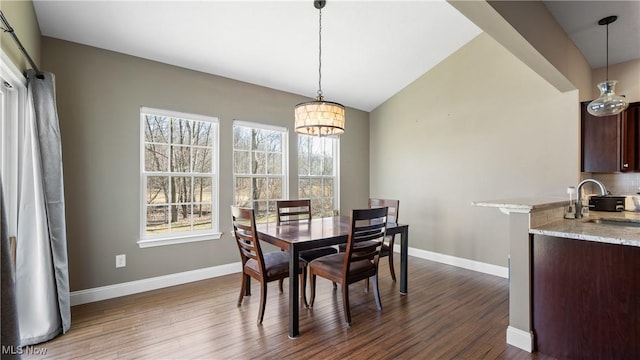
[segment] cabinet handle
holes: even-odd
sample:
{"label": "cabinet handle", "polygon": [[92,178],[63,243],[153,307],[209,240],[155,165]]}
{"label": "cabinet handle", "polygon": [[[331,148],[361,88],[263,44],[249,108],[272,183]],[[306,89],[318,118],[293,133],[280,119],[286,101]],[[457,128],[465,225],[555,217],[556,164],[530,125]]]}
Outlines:
{"label": "cabinet handle", "polygon": [[624,165],[623,163],[623,168],[628,168],[629,166],[628,162],[627,164],[626,162]]}

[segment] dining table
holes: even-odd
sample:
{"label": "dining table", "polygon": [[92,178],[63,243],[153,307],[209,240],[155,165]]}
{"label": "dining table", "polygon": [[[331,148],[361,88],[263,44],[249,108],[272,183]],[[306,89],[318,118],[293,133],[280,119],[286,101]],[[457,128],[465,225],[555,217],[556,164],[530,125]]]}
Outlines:
{"label": "dining table", "polygon": [[[300,251],[342,244],[347,242],[351,221],[349,216],[332,216],[334,217],[314,218],[307,220],[292,221],[280,224],[272,223],[257,224],[257,230],[259,239],[289,252],[290,256],[289,267],[290,279],[295,279],[299,274],[298,259]],[[386,235],[400,235],[400,295],[408,294],[407,280],[408,246],[408,225],[388,222],[386,228]],[[298,281],[289,281],[289,338],[296,339],[299,335],[300,288]]]}

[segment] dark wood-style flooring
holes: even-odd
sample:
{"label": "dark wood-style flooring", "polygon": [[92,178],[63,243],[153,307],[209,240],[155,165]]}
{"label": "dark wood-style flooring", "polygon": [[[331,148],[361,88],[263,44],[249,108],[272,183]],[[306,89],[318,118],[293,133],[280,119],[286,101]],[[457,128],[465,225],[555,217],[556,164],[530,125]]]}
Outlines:
{"label": "dark wood-style flooring", "polygon": [[50,341],[35,346],[46,349],[46,356],[38,355],[23,356],[27,359],[324,359],[549,359],[541,354],[531,354],[506,344],[505,339],[508,322],[508,285],[505,279],[416,258],[409,257],[409,295],[401,296],[398,291],[398,284],[391,281],[386,258],[380,261],[380,287],[383,310],[377,312],[372,291],[364,292],[364,282],[350,286],[350,297],[353,326],[349,329],[344,322],[340,289],[334,290],[331,283],[322,279],[318,280],[317,298],[313,309],[301,309],[299,339],[288,339],[287,288],[279,294],[277,282],[270,284],[263,325],[256,324],[259,301],[259,284],[252,282],[252,296],[246,297],[241,307],[236,307],[241,275],[235,274],[99,302],[74,306],[72,310],[72,326],[69,332]]}

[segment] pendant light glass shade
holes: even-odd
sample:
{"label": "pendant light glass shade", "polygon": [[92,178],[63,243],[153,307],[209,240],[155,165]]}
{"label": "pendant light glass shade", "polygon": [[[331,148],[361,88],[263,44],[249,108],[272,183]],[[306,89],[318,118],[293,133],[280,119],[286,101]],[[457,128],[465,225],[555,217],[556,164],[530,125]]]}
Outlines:
{"label": "pendant light glass shade", "polygon": [[322,88],[321,84],[322,74],[321,70],[322,66],[322,9],[327,2],[323,0],[315,0],[314,5],[319,11],[319,64],[318,73],[319,77],[318,86],[318,95],[315,101],[305,102],[299,104],[294,108],[295,122],[295,132],[299,134],[322,136],[340,135],[344,133],[345,123],[345,110],[344,106],[336,102],[324,101],[322,94]]}
{"label": "pendant light glass shade", "polygon": [[295,132],[301,134],[322,136],[339,135],[344,133],[345,121],[345,110],[344,106],[338,103],[325,101],[320,96],[316,101],[306,102],[298,104],[295,108]]}
{"label": "pendant light glass shade", "polygon": [[587,109],[588,113],[595,116],[604,116],[615,115],[625,110],[628,106],[629,102],[625,97],[615,94],[615,86],[618,82],[615,80],[609,80],[599,83],[597,86],[600,91],[600,97],[588,104]]}
{"label": "pendant light glass shade", "polygon": [[598,21],[599,26],[606,25],[606,80],[598,84],[597,87],[600,91],[600,96],[587,105],[587,109],[588,113],[594,116],[606,116],[615,115],[623,111],[628,107],[629,103],[623,96],[617,95],[615,93],[616,80],[609,80],[608,73],[608,51],[609,35],[608,26],[617,20],[617,16],[613,15],[604,18]]}

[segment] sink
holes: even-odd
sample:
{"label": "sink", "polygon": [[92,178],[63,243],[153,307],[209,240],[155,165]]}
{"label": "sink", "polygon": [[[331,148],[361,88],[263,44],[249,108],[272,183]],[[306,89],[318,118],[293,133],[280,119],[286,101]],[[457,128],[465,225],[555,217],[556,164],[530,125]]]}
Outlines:
{"label": "sink", "polygon": [[630,227],[640,227],[640,221],[631,219],[613,218],[592,218],[594,219],[589,219],[583,222],[588,223],[617,226]]}

